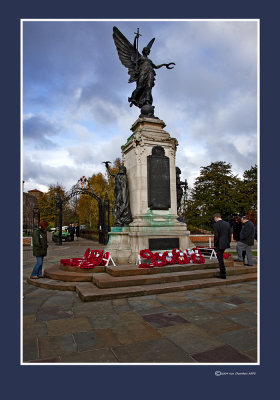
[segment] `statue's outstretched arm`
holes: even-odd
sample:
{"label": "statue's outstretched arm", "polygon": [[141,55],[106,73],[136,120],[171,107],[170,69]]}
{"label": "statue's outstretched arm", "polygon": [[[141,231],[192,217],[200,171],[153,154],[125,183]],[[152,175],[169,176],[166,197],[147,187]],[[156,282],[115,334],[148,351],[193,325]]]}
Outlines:
{"label": "statue's outstretched arm", "polygon": [[117,175],[113,173],[112,172],[109,167],[109,163],[105,162],[105,165],[108,172],[112,177],[115,177]]}
{"label": "statue's outstretched arm", "polygon": [[158,69],[164,66],[168,69],[173,69],[174,67],[172,66],[171,68],[170,65],[177,65],[173,62],[166,64],[161,64],[157,66],[155,65],[153,65],[153,68]]}

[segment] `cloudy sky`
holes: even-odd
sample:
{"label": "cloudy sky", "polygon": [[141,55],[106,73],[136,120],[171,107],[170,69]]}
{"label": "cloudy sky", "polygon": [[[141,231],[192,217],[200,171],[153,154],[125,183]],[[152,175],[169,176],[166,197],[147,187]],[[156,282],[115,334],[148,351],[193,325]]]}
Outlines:
{"label": "cloudy sky", "polygon": [[105,172],[103,161],[121,157],[121,146],[131,134],[130,128],[139,115],[139,108],[129,106],[128,99],[135,87],[135,83],[129,84],[127,70],[120,62],[112,37],[112,29],[115,24],[132,43],[136,29],[140,28],[139,51],[155,36],[150,56],[154,64],[176,62],[176,67],[170,71],[165,68],[157,70],[156,82],[153,92],[155,115],[165,122],[167,131],[179,141],[175,164],[181,168],[181,179],[187,179],[191,187],[201,168],[215,161],[225,161],[231,163],[233,172],[240,175],[258,161],[257,107],[258,77],[258,22],[253,20],[229,21],[86,21],[43,21],[23,21],[22,52],[23,113],[22,118],[23,133],[22,148],[22,175],[25,191],[36,189],[47,191],[49,185],[59,183],[68,190],[82,176],[90,176],[94,173]]}

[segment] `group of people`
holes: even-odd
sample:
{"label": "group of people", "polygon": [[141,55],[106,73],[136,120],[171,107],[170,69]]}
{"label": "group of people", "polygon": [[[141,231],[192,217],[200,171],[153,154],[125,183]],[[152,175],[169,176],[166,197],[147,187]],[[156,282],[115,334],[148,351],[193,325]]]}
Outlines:
{"label": "group of people", "polygon": [[[252,249],[253,244],[254,246],[255,232],[255,228],[253,223],[249,220],[247,216],[241,216],[235,220],[236,224],[233,225],[233,238],[237,243],[236,247],[237,255],[237,259],[234,260],[238,262],[242,262],[247,266],[253,266]],[[231,237],[231,228],[230,224],[226,221],[222,220],[221,214],[217,213],[214,216],[215,225],[214,223],[214,246],[216,251],[217,257],[219,263],[220,273],[219,277],[222,279],[226,279],[226,270],[223,258],[224,251],[230,247]],[[245,255],[247,258],[248,263],[245,264]]]}
{"label": "group of people", "polygon": [[[237,243],[236,248],[237,254],[237,258],[235,261],[243,263],[248,266],[253,266],[252,249],[255,237],[255,228],[253,223],[249,220],[247,216],[243,216],[239,219],[238,216],[233,227],[233,238]],[[223,257],[225,250],[230,247],[231,238],[232,234],[231,229],[231,225],[226,221],[222,220],[221,214],[217,213],[214,216],[214,245],[219,263],[220,273],[219,277],[222,279],[226,279],[226,270]],[[47,234],[46,230],[49,224],[47,221],[43,220],[39,222],[39,227],[34,229],[33,236],[33,254],[36,258],[36,263],[31,274],[30,279],[36,279],[44,277],[42,273],[43,260],[47,253]],[[76,237],[80,237],[79,225],[70,224],[68,230],[71,236],[71,240],[74,240],[74,236],[76,232]],[[246,255],[248,263],[244,263]]]}
{"label": "group of people", "polygon": [[76,227],[72,222],[68,227],[68,232],[70,233],[71,241],[74,241],[74,236],[76,232],[76,238],[80,237],[80,230],[79,225],[77,222]]}

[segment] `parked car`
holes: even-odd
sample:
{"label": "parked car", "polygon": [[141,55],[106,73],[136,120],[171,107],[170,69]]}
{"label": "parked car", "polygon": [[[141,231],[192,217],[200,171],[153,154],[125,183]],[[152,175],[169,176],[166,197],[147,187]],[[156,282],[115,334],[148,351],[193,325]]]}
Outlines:
{"label": "parked car", "polygon": [[[66,232],[67,231],[62,231],[62,240],[67,241],[71,241],[71,238],[70,233]],[[52,233],[52,239],[54,242],[58,242],[59,240],[59,231],[57,231]]]}

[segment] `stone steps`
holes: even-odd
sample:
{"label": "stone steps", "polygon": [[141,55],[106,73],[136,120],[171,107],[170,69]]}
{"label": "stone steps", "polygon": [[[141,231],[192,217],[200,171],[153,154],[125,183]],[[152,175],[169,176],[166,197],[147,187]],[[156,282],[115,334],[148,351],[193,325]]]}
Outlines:
{"label": "stone steps", "polygon": [[[202,279],[213,278],[218,274],[220,269],[216,268],[201,270],[188,270],[180,271],[165,273],[167,272],[160,273],[161,268],[157,268],[160,270],[159,273],[151,275],[147,274],[138,275],[118,276],[112,276],[106,273],[99,273],[93,274],[93,283],[99,288],[106,288],[121,287],[141,285],[149,285],[159,283],[164,283],[185,281],[192,280]],[[246,267],[227,267],[227,277],[233,275],[241,275],[245,274],[257,272],[257,267]]]}
{"label": "stone steps", "polygon": [[[97,266],[93,269],[86,270],[68,266],[64,266],[60,264],[56,264],[45,268],[44,273],[45,277],[56,280],[75,282],[91,282],[94,276],[100,275],[101,272],[106,272],[114,277],[119,277],[141,275],[149,275],[178,272],[183,271],[204,270],[218,267],[217,261],[211,260],[203,264],[197,264],[177,265],[151,268],[147,269],[139,268],[135,265],[110,266],[106,267],[102,266]],[[226,267],[233,267],[233,261],[226,261],[225,263]]]}
{"label": "stone steps", "polygon": [[89,283],[85,283],[77,286],[76,290],[80,297],[84,301],[94,301],[110,299],[149,295],[154,294],[189,290],[209,287],[233,284],[242,282],[253,281],[257,279],[257,273],[249,273],[251,274],[235,275],[230,276],[225,280],[217,278],[211,278],[177,282],[143,285],[123,287],[118,287],[103,289],[98,288],[94,285]]}
{"label": "stone steps", "polygon": [[[63,281],[68,282],[92,282],[93,274],[93,270],[89,270],[92,272],[89,272],[84,270],[80,270],[76,272],[73,269],[72,271],[68,269],[65,270],[60,264],[55,264],[55,265],[45,268],[44,273],[45,277],[49,278],[50,279]],[[103,272],[105,269],[105,267],[102,267],[101,271]]]}
{"label": "stone steps", "polygon": [[[167,266],[150,268],[140,268],[134,265],[130,265],[110,266],[106,267],[106,272],[113,276],[123,276],[140,275],[144,275],[168,273],[183,271],[201,270],[210,269],[215,267],[218,268],[218,263],[216,259],[206,260],[204,264],[188,264]],[[226,268],[235,266],[233,260],[225,260],[225,264]]]}
{"label": "stone steps", "polygon": [[[227,266],[227,279],[225,280],[214,277],[219,270],[217,262],[210,265],[191,265],[189,269],[182,265],[156,268],[143,270],[135,266],[129,266],[113,267],[124,271],[124,275],[116,276],[106,273],[78,272],[74,272],[61,270],[59,264],[46,268],[45,272],[48,277],[35,280],[27,278],[27,282],[35,286],[48,289],[76,291],[83,301],[94,301],[162,293],[194,289],[231,284],[256,280],[257,278],[257,267],[246,267],[236,263],[232,266]],[[144,271],[138,275],[137,270]],[[228,265],[233,265],[233,262],[228,262]],[[173,271],[178,267],[180,271]]]}

